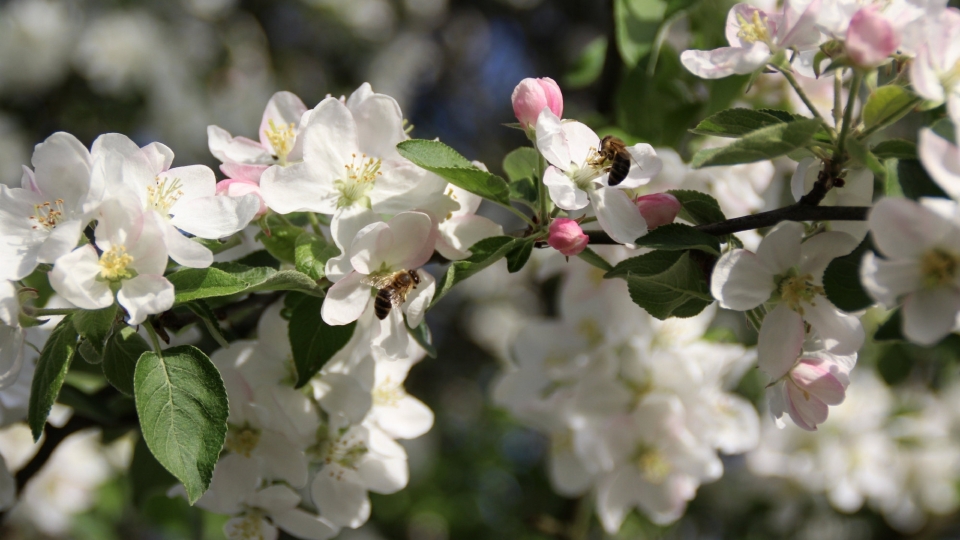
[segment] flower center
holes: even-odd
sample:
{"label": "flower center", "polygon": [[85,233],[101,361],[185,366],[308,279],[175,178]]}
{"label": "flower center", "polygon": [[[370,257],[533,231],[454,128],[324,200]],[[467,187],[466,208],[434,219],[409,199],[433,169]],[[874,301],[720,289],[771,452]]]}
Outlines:
{"label": "flower center", "polygon": [[257,447],[260,437],[260,432],[250,427],[240,428],[234,428],[232,426],[227,435],[225,446],[229,451],[242,455],[249,458],[253,450]]}
{"label": "flower center", "polygon": [[[446,194],[450,199],[454,201],[458,201],[458,199],[453,189],[449,188]],[[444,221],[451,219],[453,216],[453,211],[449,212],[448,213],[444,219]]]}
{"label": "flower center", "polygon": [[169,214],[169,208],[184,194],[181,190],[182,184],[178,178],[171,179],[167,177],[162,178],[156,176],[155,181],[156,185],[147,187],[148,196],[147,205],[148,209],[153,209],[164,215]]}
{"label": "flower center", "polygon": [[227,537],[234,540],[265,540],[262,531],[263,514],[260,510],[254,509],[250,509],[243,518],[244,519],[229,524],[225,531]]}
{"label": "flower center", "polygon": [[960,258],[956,255],[948,252],[939,248],[935,248],[922,255],[920,262],[920,268],[923,286],[929,289],[950,285],[954,283],[959,268],[960,270]]}
{"label": "flower center", "polygon": [[740,28],[737,35],[743,42],[750,44],[760,41],[772,46],[772,41],[766,18],[761,16],[759,11],[754,11],[750,23],[742,15],[738,14],[737,18],[740,24]]}
{"label": "flower center", "polygon": [[593,347],[600,345],[604,340],[604,335],[600,327],[596,321],[589,319],[584,319],[579,324],[577,330],[587,341],[590,346]]}
{"label": "flower center", "polygon": [[380,172],[381,162],[380,158],[369,158],[364,154],[358,158],[356,154],[352,154],[353,161],[345,165],[345,173],[344,177],[335,181],[334,186],[341,194],[338,204],[338,208],[347,207],[359,202],[369,203],[366,195],[372,188],[377,178],[383,174]]}
{"label": "flower center", "polygon": [[53,204],[46,202],[38,205],[34,205],[35,210],[34,215],[28,218],[36,223],[31,228],[36,229],[52,230],[64,218],[64,210],[63,206],[64,202],[62,199],[57,199]]}
{"label": "flower center", "polygon": [[634,462],[647,482],[658,485],[664,481],[671,472],[672,468],[662,452],[655,448],[640,444],[635,454]]}
{"label": "flower center", "polygon": [[373,396],[373,401],[375,405],[384,406],[397,407],[405,395],[404,390],[398,385],[393,383],[388,376],[383,382],[374,389]]}
{"label": "flower center", "polygon": [[804,302],[814,305],[813,299],[816,295],[825,295],[825,291],[823,287],[814,285],[811,273],[798,276],[788,277],[783,280],[780,285],[780,289],[781,299],[793,310],[802,315],[804,311],[801,303]]}
{"label": "flower center", "polygon": [[342,437],[331,443],[328,449],[326,457],[324,461],[328,464],[336,464],[344,468],[356,470],[360,461],[369,451],[364,442],[353,437]]}
{"label": "flower center", "polygon": [[275,153],[274,156],[278,161],[281,166],[285,166],[287,157],[292,150],[296,139],[295,126],[293,123],[277,126],[272,119],[268,120],[269,128],[264,133],[268,141],[273,148]]}
{"label": "flower center", "polygon": [[99,262],[101,268],[100,275],[105,279],[109,281],[117,281],[133,277],[132,271],[127,268],[135,259],[127,253],[125,247],[117,245],[112,247],[101,255]]}

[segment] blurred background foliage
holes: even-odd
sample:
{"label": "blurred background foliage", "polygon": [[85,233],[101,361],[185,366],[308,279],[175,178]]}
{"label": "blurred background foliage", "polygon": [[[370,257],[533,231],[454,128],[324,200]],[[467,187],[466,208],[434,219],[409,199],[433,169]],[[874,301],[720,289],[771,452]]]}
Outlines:
{"label": "blurred background foliage", "polygon": [[[328,94],[347,95],[364,81],[397,99],[419,138],[439,139],[498,172],[503,155],[526,142],[521,132],[503,127],[513,120],[509,94],[522,77],[552,76],[565,92],[565,117],[580,119],[602,132],[673,148],[689,158],[690,126],[735,102],[789,107],[784,90],[761,77],[746,94],[746,76],[705,82],[689,74],[679,63],[679,50],[724,46],[723,25],[731,0],[14,0],[0,4],[0,182],[19,185],[21,164],[29,164],[32,146],[56,131],[70,131],[87,145],[103,132],[123,132],[142,145],[158,139],[176,151],[176,164],[217,164],[206,148],[206,125],[217,124],[238,135],[254,137],[265,104],[275,90],[292,90],[311,107]],[[392,496],[373,496],[373,518],[361,531],[345,531],[340,538],[435,540],[567,538],[571,528],[590,526],[589,508],[554,494],[545,476],[543,458],[550,442],[490,405],[487,391],[499,365],[468,338],[469,308],[464,295],[453,295],[428,317],[440,355],[413,368],[407,389],[437,412],[433,431],[407,444],[411,469],[410,487]],[[870,509],[847,516],[833,511],[823,495],[813,496],[781,479],[757,479],[748,473],[742,457],[729,457],[723,480],[703,487],[681,522],[662,529],[633,513],[617,538],[900,538]],[[222,538],[224,517],[208,514],[162,494],[171,481],[140,445],[134,446],[132,472],[100,475],[112,478],[93,490],[93,506],[85,507],[57,536],[87,540]],[[951,339],[934,349],[874,343],[861,356],[859,370],[874,365],[888,385],[918,381],[933,388],[955,378],[960,345]],[[0,532],[3,539],[45,538],[53,534],[22,520],[11,520]],[[530,313],[550,314],[556,279],[534,288]],[[946,516],[922,529],[927,538],[960,534],[954,519]],[[759,404],[763,392],[759,378],[748,374],[739,390]],[[75,362],[73,384],[80,387],[86,363]],[[237,320],[238,338],[254,326]]]}

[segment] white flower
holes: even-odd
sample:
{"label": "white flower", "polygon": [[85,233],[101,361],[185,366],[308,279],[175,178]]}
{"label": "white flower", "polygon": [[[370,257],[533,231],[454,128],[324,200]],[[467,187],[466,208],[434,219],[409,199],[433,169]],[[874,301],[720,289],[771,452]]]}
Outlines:
{"label": "white flower", "polygon": [[435,280],[429,273],[416,270],[428,261],[433,251],[437,232],[429,216],[420,212],[403,212],[395,216],[388,222],[379,222],[366,226],[357,233],[350,250],[350,260],[353,270],[328,290],[321,312],[324,322],[333,325],[345,325],[357,320],[370,308],[375,296],[370,281],[388,277],[399,272],[417,272],[419,283],[407,295],[402,305],[394,307],[380,323],[380,333],[373,340],[374,349],[387,357],[403,357],[410,339],[402,316],[406,313],[406,324],[412,328],[420,324],[434,294]]}
{"label": "white flower", "polygon": [[802,9],[790,2],[785,2],[781,13],[768,13],[748,4],[742,3],[736,4],[728,13],[726,24],[726,36],[730,46],[709,51],[687,50],[681,54],[681,62],[692,73],[702,78],[713,79],[726,77],[735,74],[749,74],[766,65],[777,52],[788,49],[795,49],[802,53],[814,50],[822,37],[813,25],[820,5],[820,0],[813,0]]}
{"label": "white flower", "polygon": [[388,436],[376,428],[364,426],[354,426],[328,441],[324,453],[324,466],[313,479],[310,490],[313,501],[326,519],[339,526],[357,528],[369,519],[371,506],[367,491],[384,494],[394,493],[407,485],[408,471],[406,454],[403,448]]}
{"label": "white flower", "polygon": [[646,183],[660,171],[662,165],[651,145],[641,143],[627,148],[634,162],[626,178],[614,188],[608,185],[608,172],[611,164],[598,154],[601,139],[588,127],[578,122],[563,122],[547,108],[538,117],[536,133],[538,149],[552,166],[545,171],[543,180],[549,191],[550,197],[557,206],[568,211],[580,210],[591,204],[601,227],[617,242],[631,244],[647,232],[646,223],[634,201],[624,190],[636,188]]}
{"label": "white flower", "polygon": [[910,64],[910,78],[914,89],[918,94],[936,104],[947,102],[949,112],[955,123],[960,122],[960,10],[949,8],[927,22],[926,34],[915,59]]}
{"label": "white flower", "polygon": [[[925,168],[936,183],[951,197],[955,200],[960,200],[960,147],[939,136],[928,127],[920,130],[918,146],[919,157]],[[960,122],[956,122],[957,132],[960,135]]]}
{"label": "white flower", "polygon": [[[852,169],[847,171],[843,187],[834,187],[829,190],[821,202],[819,206],[871,206],[873,201],[874,181],[874,175],[867,169]],[[809,157],[803,159],[798,163],[797,168],[791,179],[791,189],[794,199],[798,201],[806,194],[810,192],[824,166],[822,161]],[[854,221],[829,221],[824,223],[830,230],[844,232],[851,235],[859,241],[863,240],[868,229],[866,223]]]}
{"label": "white flower", "polygon": [[758,344],[758,359],[761,366],[778,366],[767,371],[776,379],[792,366],[797,357],[798,347],[806,338],[806,322],[834,354],[853,354],[864,342],[865,334],[858,318],[840,311],[826,298],[821,276],[833,258],[846,255],[856,247],[857,241],[847,233],[825,232],[803,241],[804,226],[795,222],[782,222],[766,235],[755,254],[746,250],[736,249],[724,254],[715,266],[711,281],[711,292],[724,308],[747,311],[766,303],[769,311],[763,319]]}
{"label": "white flower", "polygon": [[215,239],[231,235],[243,229],[260,210],[260,198],[252,193],[237,198],[216,194],[216,181],[213,171],[206,166],[196,165],[170,169],[173,159],[173,151],[158,142],[140,148],[123,134],[104,134],[94,142],[93,153],[97,160],[94,170],[94,178],[102,177],[110,195],[116,196],[124,190],[128,190],[138,198],[148,219],[155,220],[171,258],[184,266],[207,267],[213,262],[213,256],[209,249],[184,236],[184,232],[202,238]]}
{"label": "white flower", "polygon": [[[826,421],[828,414],[828,406],[838,405],[844,401],[846,388],[849,384],[849,374],[857,359],[856,354],[845,356],[835,355],[827,351],[822,350],[800,353],[797,362],[788,372],[779,377],[775,376],[774,383],[766,389],[770,411],[779,427],[784,427],[782,416],[787,413],[797,426],[809,431],[816,431],[817,425]],[[760,365],[765,372],[768,366]]]}
{"label": "white flower", "polygon": [[111,199],[102,205],[96,230],[96,248],[92,245],[85,245],[59,258],[49,276],[51,287],[67,300],[84,309],[101,309],[113,304],[115,290],[118,303],[128,311],[128,324],[135,325],[144,321],[147,315],[160,313],[171,308],[174,300],[174,286],[163,276],[167,261],[167,253],[163,246],[163,234],[154,220],[144,215],[132,199]]}
{"label": "white flower", "polygon": [[[438,237],[436,247],[438,253],[449,260],[461,260],[470,256],[469,247],[481,240],[489,237],[503,235],[502,226],[485,217],[476,215],[483,198],[449,183],[441,195],[436,197],[432,204],[421,205],[420,209],[430,212],[438,222]],[[487,170],[480,162],[474,162],[480,168]]]}
{"label": "white flower", "polygon": [[221,169],[229,178],[242,178],[257,182],[262,174],[270,165],[277,164],[284,166],[288,163],[301,161],[303,157],[302,140],[299,136],[301,116],[308,110],[299,97],[289,92],[277,92],[270,99],[264,111],[258,132],[259,142],[243,137],[233,137],[224,129],[214,125],[208,126],[208,143],[211,154],[222,162]]}
{"label": "white flower", "polygon": [[892,308],[902,301],[903,333],[909,340],[922,345],[933,345],[952,331],[960,305],[960,229],[957,202],[941,199],[925,199],[918,203],[904,199],[885,198],[878,202],[871,212],[868,220],[874,243],[883,259],[868,251],[861,266],[861,280],[868,293],[887,308]]}
{"label": "white flower", "polygon": [[87,149],[72,135],[58,131],[36,146],[32,160],[35,170],[24,169],[21,188],[10,188],[0,185],[0,258],[4,261],[0,268],[0,279],[18,280],[30,274],[39,263],[53,264],[58,258],[75,248],[85,225],[89,222],[103,195],[103,184],[91,178],[92,158]]}
{"label": "white flower", "polygon": [[403,130],[403,120],[398,103],[387,95],[373,93],[365,84],[345,102],[329,97],[304,115],[301,136],[303,140],[303,161],[286,167],[273,166],[263,173],[261,180],[261,193],[268,206],[280,214],[298,211],[310,211],[333,215],[340,209],[356,205],[373,209],[377,213],[392,214],[416,208],[421,201],[442,190],[445,184],[440,178],[401,158],[395,146],[407,138]]}
{"label": "white flower", "polygon": [[407,393],[403,384],[409,370],[420,358],[412,357],[401,360],[375,360],[375,383],[372,393],[372,406],[366,420],[370,425],[375,426],[391,437],[398,439],[411,439],[419,437],[429,431],[433,424],[434,414],[424,403]]}

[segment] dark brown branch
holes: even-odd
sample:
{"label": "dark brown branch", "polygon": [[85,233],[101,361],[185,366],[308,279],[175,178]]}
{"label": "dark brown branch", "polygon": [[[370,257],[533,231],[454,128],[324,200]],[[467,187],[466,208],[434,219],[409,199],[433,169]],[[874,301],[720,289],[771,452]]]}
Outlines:
{"label": "dark brown branch", "polygon": [[[770,211],[726,220],[720,222],[696,226],[695,229],[716,236],[723,236],[738,232],[773,226],[783,221],[866,221],[870,207],[845,207],[841,206],[825,207],[797,203],[793,205]],[[603,231],[589,231],[590,244],[618,244]]]}

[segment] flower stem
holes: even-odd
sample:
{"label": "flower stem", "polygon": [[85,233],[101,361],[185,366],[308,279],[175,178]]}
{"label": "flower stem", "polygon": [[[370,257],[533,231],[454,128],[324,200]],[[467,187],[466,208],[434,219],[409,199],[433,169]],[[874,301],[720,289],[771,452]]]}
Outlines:
{"label": "flower stem", "polygon": [[591,520],[593,515],[593,507],[592,502],[589,496],[584,496],[577,502],[576,512],[573,523],[570,525],[569,536],[572,540],[585,540],[589,537]]}
{"label": "flower stem", "polygon": [[152,325],[151,321],[149,319],[144,325],[150,337],[155,351],[158,356],[162,357],[162,349],[160,345],[159,339],[155,330]]}
{"label": "flower stem", "polygon": [[537,185],[538,189],[538,200],[540,209],[538,215],[538,221],[542,229],[548,226],[550,219],[548,211],[547,196],[547,191],[543,179],[546,168],[546,164],[543,156],[538,154],[538,181]]}
{"label": "flower stem", "polygon": [[323,235],[318,218],[317,217],[314,212],[307,212],[308,218],[310,222],[312,228],[317,235],[323,237]]}
{"label": "flower stem", "polygon": [[827,129],[831,129],[825,120],[801,87],[792,73],[778,66],[771,64],[774,68],[782,74],[793,88],[801,100],[813,115],[817,119],[821,121]]}
{"label": "flower stem", "polygon": [[67,315],[77,312],[79,308],[31,308],[27,306],[24,306],[24,311],[29,315],[36,317],[50,316]]}
{"label": "flower stem", "polygon": [[843,69],[837,71],[834,75],[834,105],[832,110],[832,114],[834,121],[834,125],[836,129],[839,129],[842,116],[842,75]]}
{"label": "flower stem", "polygon": [[836,162],[840,162],[843,158],[845,146],[845,140],[851,129],[854,104],[862,82],[863,77],[860,72],[855,71],[849,92],[846,106],[843,115],[843,121],[837,141],[837,149],[834,156]]}

